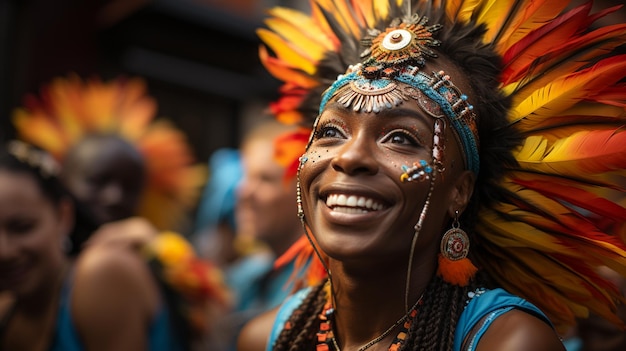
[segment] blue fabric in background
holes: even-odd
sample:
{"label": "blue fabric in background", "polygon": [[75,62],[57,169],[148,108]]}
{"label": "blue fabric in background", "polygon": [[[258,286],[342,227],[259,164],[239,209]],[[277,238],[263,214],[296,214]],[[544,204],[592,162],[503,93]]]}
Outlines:
{"label": "blue fabric in background", "polygon": [[214,152],[209,159],[208,163],[209,169],[209,178],[202,195],[198,209],[195,226],[195,232],[199,232],[211,227],[216,227],[221,221],[226,221],[234,228],[236,228],[235,224],[234,213],[236,198],[236,190],[243,173],[239,151],[231,148],[222,148]]}

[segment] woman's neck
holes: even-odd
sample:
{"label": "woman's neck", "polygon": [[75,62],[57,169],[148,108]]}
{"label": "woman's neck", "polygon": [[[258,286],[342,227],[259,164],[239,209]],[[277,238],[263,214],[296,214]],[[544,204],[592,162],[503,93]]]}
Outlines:
{"label": "woman's neck", "polygon": [[[334,328],[342,350],[357,350],[362,346],[375,339],[392,326],[408,312],[405,305],[406,283],[406,268],[395,270],[377,268],[373,267],[366,272],[362,271],[354,272],[346,266],[338,262],[331,261],[330,265],[335,311]],[[417,302],[431,279],[435,271],[434,265],[421,265],[412,269],[412,274],[407,302],[409,309]],[[371,351],[383,346],[383,350],[387,348],[398,332],[399,327],[393,330],[377,343],[376,347],[372,346]]]}
{"label": "woman's neck", "polygon": [[15,303],[8,318],[0,339],[0,349],[16,349],[45,350],[49,347],[55,326],[56,316],[58,311],[60,296],[67,270],[68,264],[64,263],[56,275],[47,282],[42,283],[45,288],[39,288],[37,292],[24,296],[15,297]]}
{"label": "woman's neck", "polygon": [[59,268],[55,270],[56,274],[50,276],[50,278],[41,284],[37,290],[27,295],[17,297],[16,301],[15,312],[27,316],[36,317],[45,313],[51,308],[49,307],[58,305],[59,295],[64,283],[66,274],[69,267],[69,260],[64,260],[59,266]]}

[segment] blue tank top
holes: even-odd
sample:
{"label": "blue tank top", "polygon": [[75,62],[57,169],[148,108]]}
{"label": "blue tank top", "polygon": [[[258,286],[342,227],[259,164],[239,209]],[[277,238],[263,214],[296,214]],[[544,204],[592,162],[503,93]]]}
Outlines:
{"label": "blue tank top", "polygon": [[[494,320],[501,315],[513,309],[518,309],[534,315],[545,321],[552,326],[547,316],[535,306],[526,300],[511,294],[501,288],[490,290],[480,290],[473,293],[468,297],[469,301],[460,317],[456,328],[453,349],[455,351],[460,351],[463,342],[467,336],[477,324],[482,320],[483,322],[470,339],[467,340],[464,351],[473,351],[481,338]],[[311,288],[307,288],[299,291],[287,299],[279,309],[266,349],[267,351],[271,351],[275,342],[291,314],[302,302],[309,292]]]}
{"label": "blue tank top", "polygon": [[[72,319],[70,306],[71,278],[68,278],[61,292],[61,299],[56,324],[55,333],[50,351],[83,351],[84,347],[81,343]],[[170,327],[169,315],[167,309],[164,305],[157,313],[149,328],[149,351],[180,351],[181,349]]]}

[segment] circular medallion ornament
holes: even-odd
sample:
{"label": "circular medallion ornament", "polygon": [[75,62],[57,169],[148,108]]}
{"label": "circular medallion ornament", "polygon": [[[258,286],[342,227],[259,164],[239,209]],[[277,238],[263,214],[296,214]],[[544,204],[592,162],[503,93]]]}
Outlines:
{"label": "circular medallion ornament", "polygon": [[410,44],[412,39],[412,34],[408,31],[404,29],[396,29],[386,34],[383,39],[381,45],[386,49],[391,51],[396,50],[400,50],[404,48]]}
{"label": "circular medallion ornament", "polygon": [[444,257],[452,261],[460,260],[466,257],[469,251],[470,242],[469,238],[465,232],[461,229],[457,228],[450,228],[444,235],[441,241],[441,246],[440,251]]}
{"label": "circular medallion ornament", "polygon": [[371,46],[367,51],[370,55],[370,64],[384,65],[386,67],[401,64],[408,61],[412,61],[416,66],[423,67],[426,57],[435,57],[437,56],[431,48],[439,45],[439,41],[433,38],[433,33],[441,28],[439,25],[429,26],[425,26],[426,18],[421,18],[421,21],[417,23],[401,23],[394,27],[389,28],[385,31],[380,33],[371,40]]}

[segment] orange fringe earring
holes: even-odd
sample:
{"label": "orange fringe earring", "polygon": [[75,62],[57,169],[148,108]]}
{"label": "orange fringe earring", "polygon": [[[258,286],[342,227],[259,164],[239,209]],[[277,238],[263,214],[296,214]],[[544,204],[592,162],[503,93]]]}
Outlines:
{"label": "orange fringe earring", "polygon": [[443,278],[443,280],[451,284],[461,286],[467,286],[469,282],[474,276],[478,270],[467,256],[469,252],[470,243],[469,238],[466,232],[460,229],[460,225],[458,220],[459,212],[455,210],[455,218],[451,229],[445,232],[442,238],[440,246],[440,253],[438,256],[438,267],[437,274]]}

